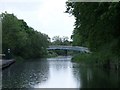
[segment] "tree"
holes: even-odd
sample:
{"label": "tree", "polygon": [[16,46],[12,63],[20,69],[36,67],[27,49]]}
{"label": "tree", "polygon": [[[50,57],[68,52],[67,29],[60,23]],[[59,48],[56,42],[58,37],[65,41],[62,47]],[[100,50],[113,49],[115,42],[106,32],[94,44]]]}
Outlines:
{"label": "tree", "polygon": [[43,34],[40,32],[36,31],[32,28],[28,26],[26,22],[23,20],[18,19],[14,14],[9,14],[6,12],[4,13],[2,13],[2,27],[3,25],[2,31],[3,29],[2,33],[2,37],[3,41],[2,39],[3,53],[5,53],[6,54],[8,49],[11,49],[11,54],[14,56],[19,56],[25,58],[37,58],[42,57],[47,54],[46,48],[48,47],[49,43],[49,39],[48,35],[44,34]]}
{"label": "tree", "polygon": [[[73,45],[87,46],[88,47],[93,51],[96,51],[100,49],[106,44],[108,44],[108,45],[114,41],[114,39],[118,39],[119,38],[118,34],[120,35],[119,29],[120,29],[118,24],[119,20],[118,20],[120,13],[117,13],[120,7],[119,6],[120,3],[101,3],[103,2],[97,3],[84,3],[72,2],[68,2],[66,3],[67,7],[66,12],[71,14],[75,16],[76,21],[75,22],[75,26],[72,37],[73,41]],[[118,36],[117,38],[114,36]],[[119,33],[116,33],[117,32]]]}
{"label": "tree", "polygon": [[[73,41],[73,45],[85,46],[89,48],[90,49],[92,53],[91,56],[97,58],[96,60],[98,60],[102,62],[103,59],[105,62],[106,63],[110,61],[116,63],[116,65],[117,67],[120,59],[120,24],[120,11],[119,13],[120,7],[120,2],[98,2],[94,3],[94,2],[89,3],[85,2],[66,2],[66,13],[72,14],[75,18],[75,22],[74,26],[75,26],[72,37]],[[102,61],[101,59],[102,57]]]}
{"label": "tree", "polygon": [[51,39],[53,40],[52,44],[55,45],[70,45],[70,41],[67,40],[70,39],[66,36],[61,37],[59,36],[55,36]]}
{"label": "tree", "polygon": [[55,36],[51,39],[53,40],[53,45],[61,45],[62,43],[62,38],[61,40],[60,36]]}

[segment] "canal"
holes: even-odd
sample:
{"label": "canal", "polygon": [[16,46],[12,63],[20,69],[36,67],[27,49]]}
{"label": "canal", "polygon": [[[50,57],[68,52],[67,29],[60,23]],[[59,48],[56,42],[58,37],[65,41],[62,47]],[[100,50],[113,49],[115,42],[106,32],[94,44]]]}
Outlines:
{"label": "canal", "polygon": [[120,81],[120,76],[119,72],[115,71],[111,71],[98,68],[93,68],[80,66],[80,64],[75,63],[71,62],[71,56],[59,56],[59,57],[36,60],[33,60],[21,62],[17,62],[8,68],[2,71],[2,87],[5,88],[116,88],[120,87],[119,85]]}

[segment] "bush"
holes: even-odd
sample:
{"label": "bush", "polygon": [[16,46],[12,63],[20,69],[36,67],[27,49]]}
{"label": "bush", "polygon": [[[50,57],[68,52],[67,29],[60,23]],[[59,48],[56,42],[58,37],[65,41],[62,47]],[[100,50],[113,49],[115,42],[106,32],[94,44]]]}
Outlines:
{"label": "bush", "polygon": [[114,53],[106,52],[106,53],[102,51],[100,52],[96,52],[88,54],[89,53],[76,54],[78,55],[73,56],[72,61],[75,62],[83,63],[89,65],[97,66],[101,66],[107,68],[114,68],[118,69],[119,67],[119,61],[120,57],[117,55],[112,54]]}

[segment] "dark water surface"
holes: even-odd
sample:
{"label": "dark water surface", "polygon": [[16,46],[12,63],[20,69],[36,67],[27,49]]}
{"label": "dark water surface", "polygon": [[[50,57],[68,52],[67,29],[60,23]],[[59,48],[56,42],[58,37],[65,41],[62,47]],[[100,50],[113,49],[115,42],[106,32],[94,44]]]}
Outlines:
{"label": "dark water surface", "polygon": [[84,67],[83,67],[76,63],[72,63],[71,60],[71,56],[61,56],[54,58],[50,58],[42,60],[35,60],[18,63],[13,64],[13,65],[6,69],[2,71],[2,87],[5,88],[118,88],[120,84],[120,74],[116,71],[110,71],[96,68]]}

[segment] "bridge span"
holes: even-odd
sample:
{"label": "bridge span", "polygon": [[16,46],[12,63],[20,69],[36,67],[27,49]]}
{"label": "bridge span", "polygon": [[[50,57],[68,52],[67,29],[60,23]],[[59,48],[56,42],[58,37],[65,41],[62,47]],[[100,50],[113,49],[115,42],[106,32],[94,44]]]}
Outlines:
{"label": "bridge span", "polygon": [[90,53],[89,49],[85,47],[77,46],[69,46],[57,45],[53,45],[51,46],[50,46],[46,49],[49,50],[67,50],[78,51],[83,52]]}

